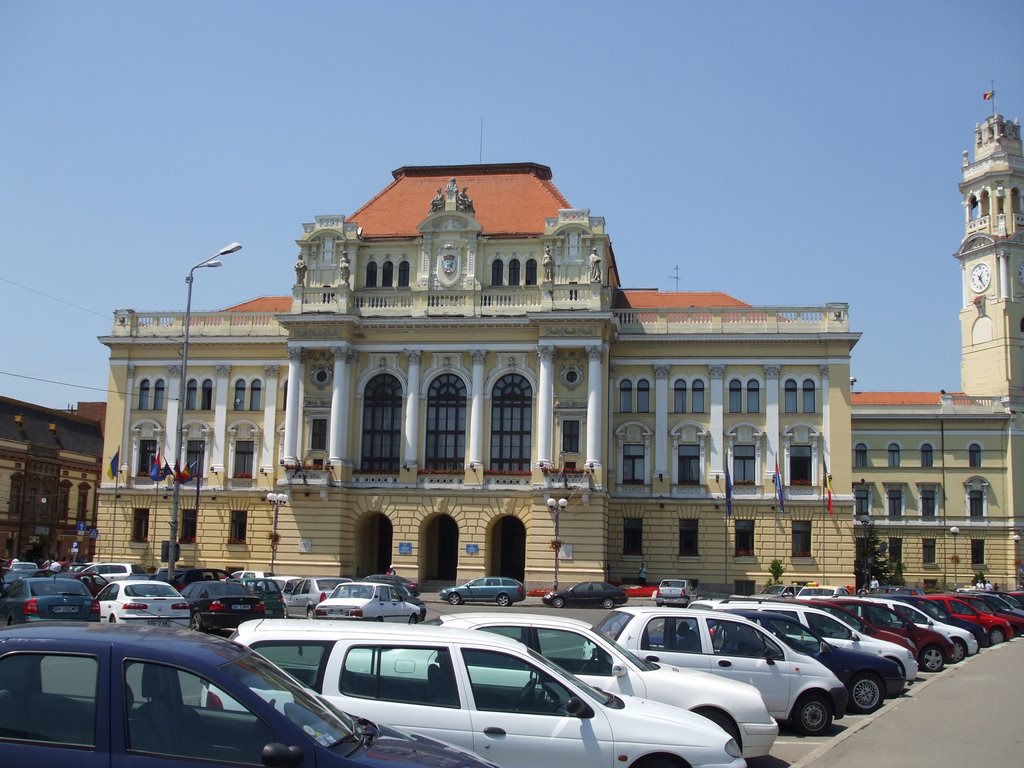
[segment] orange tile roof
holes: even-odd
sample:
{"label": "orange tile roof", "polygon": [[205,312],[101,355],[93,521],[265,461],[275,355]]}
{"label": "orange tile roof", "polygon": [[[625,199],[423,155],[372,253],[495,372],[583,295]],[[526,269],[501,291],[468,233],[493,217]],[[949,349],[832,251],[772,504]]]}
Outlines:
{"label": "orange tile roof", "polygon": [[235,305],[224,308],[222,311],[231,312],[266,312],[285,313],[290,311],[292,306],[292,298],[289,296],[264,296]]}
{"label": "orange tile roof", "polygon": [[543,234],[546,218],[557,218],[558,210],[572,207],[551,181],[551,170],[546,166],[530,163],[442,166],[405,166],[392,172],[395,180],[346,219],[361,227],[363,238],[414,237],[418,235],[417,227],[428,214],[431,201],[439,188],[444,188],[453,177],[460,190],[465,187],[475,209],[475,215],[486,235],[535,236]]}
{"label": "orange tile roof", "polygon": [[623,289],[616,294],[614,308],[669,308],[684,309],[694,307],[708,308],[735,307],[750,307],[750,305],[724,293],[718,292],[661,292],[656,289]]}
{"label": "orange tile roof", "polygon": [[[851,392],[851,405],[939,405],[942,392]],[[960,393],[948,393],[956,395]]]}

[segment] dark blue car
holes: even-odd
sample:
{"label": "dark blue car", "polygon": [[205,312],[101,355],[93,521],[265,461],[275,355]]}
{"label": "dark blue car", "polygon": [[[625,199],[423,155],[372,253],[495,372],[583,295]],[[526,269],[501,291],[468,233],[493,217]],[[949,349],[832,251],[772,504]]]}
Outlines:
{"label": "dark blue car", "polygon": [[407,734],[344,714],[252,650],[221,638],[187,630],[100,623],[43,622],[0,629],[0,749],[5,765],[71,766],[78,768],[163,766],[167,768],[230,765],[360,768],[410,768],[427,765],[437,768],[494,768],[493,764],[467,752],[424,737]]}
{"label": "dark blue car", "polygon": [[934,601],[918,595],[893,594],[892,598],[908,603],[925,613],[935,621],[947,624],[971,632],[977,640],[980,648],[987,648],[992,644],[987,631],[977,623],[960,618],[948,611],[944,603]]}
{"label": "dark blue car", "polygon": [[906,683],[902,670],[897,663],[890,659],[859,651],[841,649],[830,645],[824,637],[790,617],[766,611],[734,611],[763,627],[794,650],[816,659],[833,672],[849,690],[849,710],[859,713],[870,713],[882,706],[885,698],[897,696],[904,690]]}

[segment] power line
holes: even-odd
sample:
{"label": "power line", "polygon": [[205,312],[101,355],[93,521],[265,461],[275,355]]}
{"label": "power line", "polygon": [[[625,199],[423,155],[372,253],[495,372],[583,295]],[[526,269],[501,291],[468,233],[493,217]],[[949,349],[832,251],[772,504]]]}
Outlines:
{"label": "power line", "polygon": [[44,293],[31,287],[21,284],[4,277],[0,277],[1,280],[22,289],[36,294],[43,297],[75,308],[87,313],[95,315],[104,319],[109,319],[109,315],[100,313],[54,296],[49,294]]}
{"label": "power line", "polygon": [[0,375],[8,376],[25,380],[34,381],[44,383],[102,392],[109,394],[125,394],[114,390],[110,390],[106,388],[77,384],[31,376],[5,371],[0,371]]}

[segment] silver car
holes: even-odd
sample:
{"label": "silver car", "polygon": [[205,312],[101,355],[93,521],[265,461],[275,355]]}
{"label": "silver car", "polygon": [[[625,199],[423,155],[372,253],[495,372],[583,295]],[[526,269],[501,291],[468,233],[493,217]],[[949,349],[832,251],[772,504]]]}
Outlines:
{"label": "silver car", "polygon": [[296,584],[292,590],[284,595],[286,617],[293,618],[314,618],[316,606],[328,597],[335,587],[342,583],[352,582],[351,578],[335,576],[306,577]]}

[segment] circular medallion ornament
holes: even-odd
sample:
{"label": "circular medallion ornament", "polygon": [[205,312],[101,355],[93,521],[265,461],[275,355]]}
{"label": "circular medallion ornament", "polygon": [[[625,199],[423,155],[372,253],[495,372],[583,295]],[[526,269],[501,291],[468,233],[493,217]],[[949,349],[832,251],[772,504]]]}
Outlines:
{"label": "circular medallion ornament", "polygon": [[561,369],[560,376],[561,382],[567,389],[572,390],[576,389],[582,383],[582,370],[579,366],[573,365],[566,365]]}
{"label": "circular medallion ornament", "polygon": [[310,374],[311,381],[316,385],[322,387],[330,383],[332,376],[332,372],[329,366],[323,365],[317,365],[312,368]]}

